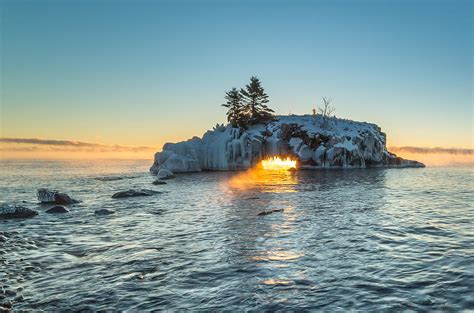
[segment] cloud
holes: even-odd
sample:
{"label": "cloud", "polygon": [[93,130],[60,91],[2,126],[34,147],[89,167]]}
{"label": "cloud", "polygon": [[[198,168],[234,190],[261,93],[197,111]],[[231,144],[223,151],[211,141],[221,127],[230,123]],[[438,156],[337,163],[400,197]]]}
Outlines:
{"label": "cloud", "polygon": [[46,145],[65,146],[86,147],[90,147],[105,146],[100,144],[82,142],[78,141],[53,140],[47,140],[35,138],[0,138],[0,142],[9,143],[25,144]]}
{"label": "cloud", "polygon": [[[0,151],[5,152],[33,152],[38,151],[55,152],[59,152],[63,151],[68,152],[74,151],[93,152],[132,152],[136,153],[141,152],[154,152],[160,150],[158,147],[150,146],[134,146],[112,145],[108,145],[97,143],[74,141],[49,139],[29,138],[12,138],[0,137],[0,147]],[[474,156],[474,149],[457,148],[427,147],[401,146],[402,147],[391,146],[388,150],[394,153],[430,154],[462,155],[467,156]]]}
{"label": "cloud", "polygon": [[474,149],[455,148],[451,148],[433,147],[432,148],[424,147],[403,146],[401,147],[389,147],[389,151],[395,153],[402,153],[425,154],[440,154],[461,155],[474,155]]}
{"label": "cloud", "polygon": [[153,151],[158,151],[157,147],[147,146],[133,146],[109,145],[77,141],[57,140],[33,138],[9,138],[1,137],[0,142],[7,145],[0,147],[0,151],[55,151],[77,151],[79,150],[89,152],[130,152]]}

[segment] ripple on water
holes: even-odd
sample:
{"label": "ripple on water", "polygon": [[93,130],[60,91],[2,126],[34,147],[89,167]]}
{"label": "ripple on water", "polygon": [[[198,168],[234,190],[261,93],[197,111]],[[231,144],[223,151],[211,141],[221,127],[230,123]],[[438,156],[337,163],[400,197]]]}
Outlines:
{"label": "ripple on water", "polygon": [[[40,211],[40,215],[30,220],[1,222],[0,234],[0,303],[10,304],[15,310],[44,310],[48,311],[121,309],[128,308],[134,311],[155,309],[292,311],[353,309],[360,310],[441,310],[454,311],[474,307],[474,298],[470,291],[474,289],[473,170],[444,168],[426,169],[346,171],[307,171],[285,176],[280,183],[275,175],[257,179],[253,184],[239,184],[235,189],[230,183],[238,173],[196,173],[178,176],[164,186],[153,186],[154,177],[147,173],[148,162],[131,161],[92,163],[50,162],[4,163],[0,161],[0,190],[6,201],[26,203]],[[44,215],[45,208],[36,204],[35,191],[40,186],[61,190],[82,201],[63,216]],[[167,192],[156,196],[121,200],[111,199],[113,192],[133,188],[154,189]],[[97,217],[93,211],[104,208],[115,211],[113,215]],[[259,216],[260,212],[281,210],[277,213]],[[30,180],[23,179],[27,168]]]}

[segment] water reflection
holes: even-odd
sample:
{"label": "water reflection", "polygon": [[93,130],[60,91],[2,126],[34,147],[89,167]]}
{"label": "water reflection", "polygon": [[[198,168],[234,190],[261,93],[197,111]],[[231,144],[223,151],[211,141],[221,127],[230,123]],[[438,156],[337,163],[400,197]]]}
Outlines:
{"label": "water reflection", "polygon": [[[229,251],[231,258],[242,264],[252,264],[260,273],[254,280],[246,282],[258,288],[268,285],[291,285],[294,280],[302,279],[302,270],[291,266],[304,256],[304,252],[298,248],[297,237],[297,220],[300,216],[301,212],[295,210],[293,202],[281,196],[283,194],[297,193],[299,181],[297,172],[291,172],[286,169],[266,170],[257,167],[242,173],[235,174],[226,182],[225,187],[231,201],[231,206],[229,210],[229,233],[238,234],[232,238],[234,250]],[[282,208],[284,212],[279,212],[265,216],[258,216],[258,212]]]}
{"label": "water reflection", "polygon": [[254,189],[257,189],[262,192],[278,193],[295,192],[295,186],[297,183],[297,173],[284,169],[266,170],[261,167],[256,167],[243,172],[239,173],[230,178],[226,185],[231,191],[246,191]]}
{"label": "water reflection", "polygon": [[[227,232],[234,235],[229,237],[228,258],[250,271],[255,271],[255,278],[243,283],[250,289],[268,288],[270,285],[280,289],[273,290],[273,301],[285,299],[288,288],[304,288],[311,291],[320,285],[320,278],[328,276],[319,269],[330,267],[335,264],[343,268],[350,264],[355,267],[363,266],[366,256],[362,251],[377,251],[377,247],[368,242],[367,223],[376,225],[382,222],[378,210],[384,206],[386,171],[381,170],[351,171],[266,171],[256,169],[234,175],[225,183],[228,189]],[[264,216],[258,216],[259,212],[282,208],[285,211]],[[331,246],[339,247],[332,250]]]}

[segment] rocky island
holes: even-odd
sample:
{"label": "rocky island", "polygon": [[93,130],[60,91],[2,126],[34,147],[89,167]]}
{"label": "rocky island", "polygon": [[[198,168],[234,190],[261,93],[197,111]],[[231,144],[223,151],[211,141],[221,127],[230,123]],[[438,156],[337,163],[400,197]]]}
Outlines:
{"label": "rocky island", "polygon": [[166,143],[163,147],[162,151],[155,154],[154,163],[150,171],[157,174],[162,168],[176,173],[209,170],[241,170],[253,167],[261,160],[273,156],[288,156],[297,160],[298,168],[303,169],[349,168],[386,167],[425,167],[421,162],[403,159],[388,151],[386,145],[386,136],[377,125],[369,123],[331,117],[324,121],[324,117],[320,115],[289,115],[287,116],[276,116],[274,121],[264,124],[253,125],[246,130],[228,125],[218,125],[212,130],[206,132],[201,138],[195,137],[186,141],[175,143]]}

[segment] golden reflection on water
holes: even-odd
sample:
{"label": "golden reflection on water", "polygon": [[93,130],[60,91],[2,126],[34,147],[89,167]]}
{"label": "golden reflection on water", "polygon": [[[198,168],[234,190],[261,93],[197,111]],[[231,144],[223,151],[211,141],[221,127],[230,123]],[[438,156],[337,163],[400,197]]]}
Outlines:
{"label": "golden reflection on water", "polygon": [[284,279],[266,279],[268,280],[263,280],[262,283],[266,285],[289,285],[293,283],[293,281]]}
{"label": "golden reflection on water", "polygon": [[297,173],[286,169],[265,170],[260,166],[258,166],[238,174],[232,177],[227,183],[230,188],[235,190],[242,191],[253,189],[259,189],[264,192],[278,193],[295,192],[295,187],[297,183]]}
{"label": "golden reflection on water", "polygon": [[[253,252],[247,256],[255,265],[266,269],[267,277],[262,277],[260,283],[264,285],[292,285],[296,279],[304,279],[305,274],[292,267],[304,256],[304,252],[298,249],[297,244],[292,238],[297,238],[292,235],[296,230],[295,224],[299,214],[290,203],[285,203],[283,212],[274,213],[270,215],[258,217],[255,222],[260,230],[258,244]],[[290,160],[271,160],[264,167],[262,163],[253,168],[235,175],[226,182],[226,189],[237,196],[251,194],[255,196],[254,192],[270,194],[289,193],[297,192],[298,172],[290,169],[296,165]],[[277,197],[271,197],[265,209],[281,208],[283,203],[279,202]]]}
{"label": "golden reflection on water", "polygon": [[303,251],[299,250],[297,244],[292,238],[297,238],[290,235],[296,231],[295,228],[299,214],[290,206],[285,208],[281,215],[277,215],[273,218],[263,217],[260,221],[266,224],[267,219],[269,223],[268,231],[262,234],[263,240],[255,251],[253,255],[249,256],[250,260],[255,261],[255,266],[262,267],[268,270],[269,275],[259,282],[264,285],[288,285],[293,284],[296,279],[304,279],[305,274],[293,267],[305,255]]}
{"label": "golden reflection on water", "polygon": [[251,258],[252,260],[257,261],[289,261],[298,259],[304,255],[303,253],[299,253],[292,251],[263,251],[263,253],[259,256],[255,256]]}

